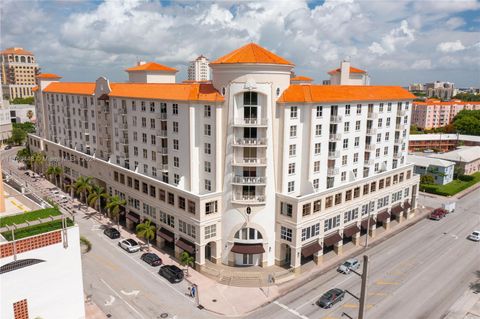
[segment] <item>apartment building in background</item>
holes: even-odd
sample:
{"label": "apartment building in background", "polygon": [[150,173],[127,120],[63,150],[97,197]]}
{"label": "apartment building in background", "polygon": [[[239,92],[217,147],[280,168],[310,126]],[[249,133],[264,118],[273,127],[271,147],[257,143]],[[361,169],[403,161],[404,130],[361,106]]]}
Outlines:
{"label": "apartment building in background", "polygon": [[36,85],[36,78],[35,78],[39,71],[39,67],[32,52],[23,49],[18,47],[11,47],[13,48],[8,48],[0,52],[1,58],[1,65],[0,74],[3,91],[7,99],[24,98],[33,96],[32,88]]}
{"label": "apartment building in background", "polygon": [[417,101],[413,103],[412,114],[412,123],[423,129],[429,129],[442,127],[452,123],[455,116],[462,110],[480,110],[480,102],[473,102],[456,100],[452,100],[447,102],[443,102],[437,99],[428,99],[423,102]]}
{"label": "apartment building in background", "polygon": [[418,152],[428,150],[434,150],[438,152],[446,152],[454,150],[461,146],[480,146],[480,136],[467,135],[457,134],[440,134],[418,134],[410,135],[409,142],[409,152]]}
{"label": "apartment building in background", "polygon": [[188,80],[191,81],[208,81],[211,79],[210,76],[211,70],[209,66],[209,61],[205,56],[201,55],[194,60],[189,62],[188,73]]}
{"label": "apartment building in background", "polygon": [[102,77],[91,83],[76,83],[40,78],[36,92],[37,135],[29,135],[30,148],[44,152],[51,158],[60,158],[63,166],[66,186],[81,175],[92,176],[111,193],[128,201],[121,214],[121,222],[131,228],[148,217],[156,226],[156,244],[178,256],[183,250],[193,254],[198,269],[217,263],[233,266],[259,265],[265,267],[277,264],[299,269],[300,265],[311,260],[320,263],[325,254],[342,254],[344,244],[358,245],[362,237],[386,230],[414,214],[419,177],[413,174],[413,165],[406,164],[412,95],[401,87],[353,85],[314,85],[310,80],[292,85],[293,63],[255,44],[250,43],[210,63],[213,77],[211,83],[176,83],[173,77],[169,83],[158,83],[146,73],[143,82],[116,83]]}
{"label": "apartment building in background", "polygon": [[437,81],[430,83],[425,83],[424,88],[427,98],[436,98],[444,100],[450,100],[455,94],[455,92],[454,83],[450,82]]}

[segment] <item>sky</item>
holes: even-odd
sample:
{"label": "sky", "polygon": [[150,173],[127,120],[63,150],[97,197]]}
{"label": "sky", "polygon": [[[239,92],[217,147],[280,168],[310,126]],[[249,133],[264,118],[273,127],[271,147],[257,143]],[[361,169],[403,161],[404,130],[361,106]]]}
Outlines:
{"label": "sky", "polygon": [[125,69],[134,65],[138,60],[153,61],[180,69],[176,80],[185,80],[188,61],[202,54],[213,60],[250,42],[254,42],[295,63],[295,74],[313,77],[317,83],[328,78],[327,71],[338,67],[343,59],[349,59],[353,66],[369,71],[372,84],[405,86],[411,83],[423,83],[437,80],[454,82],[457,87],[480,87],[480,0],[436,0],[408,1],[394,0],[276,1],[153,1],[93,1],[73,0],[49,1],[1,0],[0,46],[4,48],[18,46],[34,52],[42,72],[62,75],[64,81],[93,81],[100,76],[106,76],[113,81],[127,81]]}

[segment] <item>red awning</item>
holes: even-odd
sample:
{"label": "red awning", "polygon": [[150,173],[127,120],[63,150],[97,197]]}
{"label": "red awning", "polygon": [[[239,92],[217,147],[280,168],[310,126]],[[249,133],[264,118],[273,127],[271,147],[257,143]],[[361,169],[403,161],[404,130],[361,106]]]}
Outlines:
{"label": "red awning", "polygon": [[322,250],[322,246],[317,242],[315,242],[311,244],[301,248],[301,253],[303,257],[307,257],[310,256],[319,251]]}
{"label": "red awning", "polygon": [[386,220],[390,217],[390,215],[387,210],[385,210],[377,214],[377,221],[382,222]]}
{"label": "red awning", "polygon": [[407,201],[405,201],[403,206],[404,210],[405,210],[412,207],[410,203]]}
{"label": "red awning", "polygon": [[352,236],[360,231],[360,229],[357,225],[356,223],[352,225],[346,228],[345,228],[343,233],[344,237],[352,237]]}
{"label": "red awning", "polygon": [[324,246],[330,246],[342,240],[342,238],[338,232],[338,231],[332,234],[331,234],[324,238]]}
{"label": "red awning", "polygon": [[397,216],[401,214],[403,210],[404,209],[400,206],[402,205],[398,205],[394,206],[391,210],[391,214],[395,216]]}
{"label": "red awning", "polygon": [[252,244],[234,243],[233,248],[232,246],[231,252],[235,253],[244,254],[261,254],[265,252],[264,247],[263,249],[263,244]]}
{"label": "red awning", "polygon": [[164,228],[162,228],[158,231],[158,235],[162,238],[169,242],[173,242],[174,240],[174,234],[170,231]]}
{"label": "red awning", "polygon": [[126,218],[130,220],[135,223],[139,223],[140,221],[140,216],[136,213],[132,212],[128,212],[128,215],[127,213]]}
{"label": "red awning", "polygon": [[[367,229],[368,223],[368,218],[361,221],[361,228],[366,229]],[[373,217],[370,217],[370,221],[369,225],[370,227],[375,224],[375,221]]]}
{"label": "red awning", "polygon": [[183,239],[184,238],[179,238],[179,240],[177,240],[176,245],[178,247],[192,255],[195,251],[195,245],[187,240]]}

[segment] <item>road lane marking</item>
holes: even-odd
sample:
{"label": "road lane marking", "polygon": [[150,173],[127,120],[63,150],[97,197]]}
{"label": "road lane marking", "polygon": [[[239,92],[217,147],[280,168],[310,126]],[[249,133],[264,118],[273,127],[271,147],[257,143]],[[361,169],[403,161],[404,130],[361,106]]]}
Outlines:
{"label": "road lane marking", "polygon": [[390,281],[378,280],[374,283],[377,285],[399,285],[400,283],[401,282],[395,281]]}
{"label": "road lane marking", "polygon": [[309,318],[303,315],[302,315],[297,311],[293,309],[292,309],[285,305],[277,301],[274,301],[273,303],[288,311],[298,317],[304,319],[309,319]]}
{"label": "road lane marking", "polygon": [[[343,304],[342,307],[347,308],[353,309],[355,308],[359,308],[359,304]],[[371,304],[367,304],[366,307],[368,309],[372,308],[375,305]]]}
{"label": "road lane marking", "polygon": [[137,296],[140,292],[139,290],[132,290],[131,292],[127,292],[123,290],[120,291],[120,292],[125,295],[128,296],[133,295]]}
{"label": "road lane marking", "polygon": [[390,295],[390,293],[378,292],[371,292],[367,294],[370,296],[386,296]]}
{"label": "road lane marking", "polygon": [[[307,305],[312,304],[313,301],[319,299],[323,294],[322,292],[322,294],[315,297],[306,302],[295,308],[297,310]],[[352,277],[349,276],[340,282],[335,284],[335,286],[338,286],[351,279]]]}
{"label": "road lane marking", "polygon": [[100,279],[107,287],[108,288],[115,294],[116,294],[118,298],[119,298],[131,309],[141,318],[144,319],[144,317],[131,305],[125,300],[123,299],[121,295],[116,292],[103,278],[100,278]]}

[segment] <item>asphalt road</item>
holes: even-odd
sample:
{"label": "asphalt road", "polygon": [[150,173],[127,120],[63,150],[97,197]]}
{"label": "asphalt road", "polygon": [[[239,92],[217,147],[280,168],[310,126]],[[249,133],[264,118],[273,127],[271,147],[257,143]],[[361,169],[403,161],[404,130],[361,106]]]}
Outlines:
{"label": "asphalt road", "polygon": [[[369,268],[367,308],[366,319],[436,319],[443,318],[450,308],[469,288],[469,284],[476,279],[475,271],[480,270],[480,244],[465,239],[474,229],[480,229],[480,188],[463,198],[457,205],[456,212],[439,221],[423,220],[366,252],[370,259]],[[328,310],[320,309],[314,302],[325,292],[335,287],[347,290],[358,296],[360,292],[360,279],[356,274],[342,275],[333,270],[280,298],[275,302],[251,314],[248,318],[283,318],[287,319],[303,318],[322,319],[358,318],[358,301],[348,293],[344,300]],[[439,206],[440,200],[428,196],[427,205]],[[357,257],[362,261],[362,256]]]}
{"label": "asphalt road", "polygon": [[[212,313],[197,308],[194,299],[186,295],[188,291],[188,283],[184,281],[173,285],[158,274],[159,267],[152,267],[140,260],[141,252],[133,253],[128,253],[118,246],[119,239],[111,240],[103,234],[103,226],[95,219],[79,211],[74,217],[79,226],[81,235],[85,236],[92,244],[92,251],[82,255],[83,280],[85,294],[91,298],[110,318],[133,319],[182,318],[216,318]],[[36,193],[42,196],[49,194],[49,189],[53,186],[41,178],[36,181],[18,170],[18,163],[12,160],[16,153],[17,148],[9,150],[1,152],[2,168],[8,172],[12,172],[15,177],[28,183],[29,187]]]}

